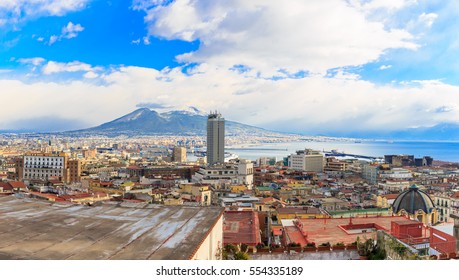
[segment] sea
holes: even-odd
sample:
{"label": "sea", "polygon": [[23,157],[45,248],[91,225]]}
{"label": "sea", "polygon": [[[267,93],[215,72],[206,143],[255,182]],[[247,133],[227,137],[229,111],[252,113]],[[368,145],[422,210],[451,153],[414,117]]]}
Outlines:
{"label": "sea", "polygon": [[295,152],[307,148],[327,152],[334,150],[340,153],[377,157],[383,158],[386,155],[414,155],[417,159],[426,156],[431,156],[435,160],[451,162],[459,162],[459,142],[418,141],[308,141],[306,142],[291,142],[269,143],[264,143],[249,145],[240,145],[225,148],[226,152],[234,154],[241,158],[255,160],[261,157],[275,157],[279,160]]}

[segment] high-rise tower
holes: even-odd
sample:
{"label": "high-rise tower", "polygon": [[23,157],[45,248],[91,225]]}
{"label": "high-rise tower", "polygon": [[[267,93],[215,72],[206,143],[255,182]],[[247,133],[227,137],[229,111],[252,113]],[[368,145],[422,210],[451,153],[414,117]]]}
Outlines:
{"label": "high-rise tower", "polygon": [[220,113],[215,112],[208,115],[207,128],[207,163],[210,165],[217,163],[224,163],[224,149],[225,141],[224,137],[225,133],[225,121],[222,117]]}

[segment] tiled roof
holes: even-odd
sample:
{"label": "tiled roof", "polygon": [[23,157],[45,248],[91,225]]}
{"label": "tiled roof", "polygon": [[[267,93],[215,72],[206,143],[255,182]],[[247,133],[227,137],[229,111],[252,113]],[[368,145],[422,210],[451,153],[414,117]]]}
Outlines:
{"label": "tiled roof", "polygon": [[259,228],[259,224],[258,213],[253,211],[226,211],[224,215],[223,238],[224,244],[245,244],[254,246],[261,243],[261,237]]}

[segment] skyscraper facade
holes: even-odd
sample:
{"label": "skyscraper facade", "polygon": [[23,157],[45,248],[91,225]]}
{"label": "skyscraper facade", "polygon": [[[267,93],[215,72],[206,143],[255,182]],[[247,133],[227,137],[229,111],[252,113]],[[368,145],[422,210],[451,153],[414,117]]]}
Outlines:
{"label": "skyscraper facade", "polygon": [[207,128],[207,164],[212,165],[218,163],[224,163],[224,149],[225,141],[224,137],[225,133],[225,121],[223,117],[222,117],[220,113],[215,112],[208,115]]}

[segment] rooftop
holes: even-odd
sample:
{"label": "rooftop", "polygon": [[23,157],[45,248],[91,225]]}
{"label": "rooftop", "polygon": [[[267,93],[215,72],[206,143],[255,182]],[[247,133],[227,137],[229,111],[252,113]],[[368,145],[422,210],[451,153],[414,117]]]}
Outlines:
{"label": "rooftop", "polygon": [[245,244],[254,246],[261,242],[261,238],[259,230],[259,226],[258,213],[253,211],[226,211],[224,214],[224,225],[223,230],[224,240],[224,244]]}
{"label": "rooftop", "polygon": [[389,200],[391,199],[395,199],[397,198],[399,194],[398,193],[396,194],[389,194],[381,195],[382,198],[385,198]]}
{"label": "rooftop", "polygon": [[319,208],[313,207],[285,207],[277,209],[277,212],[280,214],[322,214],[321,210]]}
{"label": "rooftop", "polygon": [[[410,220],[401,216],[379,216],[381,217],[355,218],[350,219],[348,218],[336,218],[314,219],[298,219],[302,225],[303,233],[307,235],[307,242],[314,242],[318,244],[329,242],[333,244],[340,242],[347,244],[353,243],[356,240],[357,236],[371,238],[375,238],[376,232],[372,230],[374,226],[387,232],[390,233],[392,220],[402,222]],[[300,243],[304,242],[302,237],[297,240],[291,236],[293,242]],[[351,220],[353,226],[349,226]],[[342,228],[347,228],[347,232]],[[289,232],[291,230],[285,229]],[[367,232],[361,232],[365,230]]]}
{"label": "rooftop", "polygon": [[33,199],[19,199],[12,196],[0,197],[0,259],[50,259],[54,260],[75,259],[80,260],[121,259],[125,260],[136,259],[161,259],[172,260],[189,259],[200,245],[221,215],[224,209],[217,207],[169,206],[146,204],[122,203],[108,203],[101,206],[86,206],[71,204],[51,203]]}

